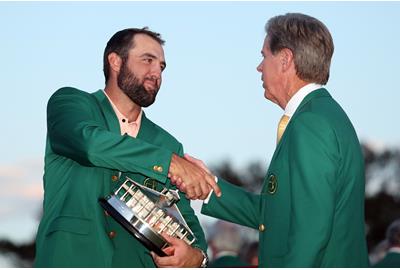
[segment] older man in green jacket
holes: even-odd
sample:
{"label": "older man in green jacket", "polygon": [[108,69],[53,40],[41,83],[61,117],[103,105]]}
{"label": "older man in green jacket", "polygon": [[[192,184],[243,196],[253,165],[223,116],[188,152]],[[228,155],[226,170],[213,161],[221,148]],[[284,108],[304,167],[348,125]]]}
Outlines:
{"label": "older man in green jacket", "polygon": [[[58,90],[49,100],[47,110],[47,126],[48,130],[45,159],[44,190],[44,209],[37,235],[35,267],[155,267],[150,251],[103,210],[97,200],[113,192],[127,177],[159,191],[163,188],[173,188],[168,178],[168,173],[182,176],[190,187],[187,196],[200,196],[207,195],[211,186],[200,181],[201,177],[213,178],[205,172],[178,156],[184,155],[182,145],[171,135],[148,119],[141,109],[153,103],[161,83],[161,74],[166,65],[162,47],[163,41],[158,34],[145,29],[124,29],[116,34],[108,42],[104,55],[104,71],[106,79],[106,88],[91,94],[69,87]],[[197,239],[191,247],[181,240],[173,240],[180,244],[180,248],[168,253],[172,261],[171,267],[198,267],[206,262],[205,253],[207,247],[202,229],[189,202],[182,193],[178,204],[183,216]]]}
{"label": "older man in green jacket", "polygon": [[[261,72],[265,97],[278,105],[285,111],[278,129],[278,141],[260,194],[252,194],[221,179],[218,182],[223,194],[219,199],[213,194],[203,205],[201,213],[251,227],[259,230],[259,267],[368,267],[368,260],[364,224],[364,164],[360,145],[355,131],[345,112],[322,85],[328,83],[330,63],[334,48],[331,35],[323,23],[312,17],[301,14],[288,14],[272,18],[266,25],[266,36],[262,50],[263,60],[256,69]],[[180,186],[179,179],[173,179]]]}

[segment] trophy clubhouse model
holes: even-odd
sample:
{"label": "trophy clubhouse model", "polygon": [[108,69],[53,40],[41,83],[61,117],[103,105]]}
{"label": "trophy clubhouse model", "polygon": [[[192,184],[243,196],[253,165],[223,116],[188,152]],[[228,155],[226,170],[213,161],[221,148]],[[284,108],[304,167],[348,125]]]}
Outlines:
{"label": "trophy clubhouse model", "polygon": [[125,182],[113,193],[104,198],[99,199],[101,206],[117,221],[148,248],[161,256],[167,255],[161,250],[168,246],[168,242],[162,237],[161,233],[165,233],[171,236],[184,240],[187,244],[191,245],[196,239],[193,233],[188,226],[175,203],[179,201],[180,197],[176,190],[169,190],[165,188],[160,192],[139,184],[128,177]]}

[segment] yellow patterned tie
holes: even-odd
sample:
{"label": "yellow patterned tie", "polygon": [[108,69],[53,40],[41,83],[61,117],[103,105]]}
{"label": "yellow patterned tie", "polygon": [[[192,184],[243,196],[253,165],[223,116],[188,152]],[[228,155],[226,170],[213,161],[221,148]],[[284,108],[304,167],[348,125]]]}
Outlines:
{"label": "yellow patterned tie", "polygon": [[278,125],[277,136],[277,144],[278,144],[282,136],[289,121],[290,117],[286,115],[283,115],[280,120]]}

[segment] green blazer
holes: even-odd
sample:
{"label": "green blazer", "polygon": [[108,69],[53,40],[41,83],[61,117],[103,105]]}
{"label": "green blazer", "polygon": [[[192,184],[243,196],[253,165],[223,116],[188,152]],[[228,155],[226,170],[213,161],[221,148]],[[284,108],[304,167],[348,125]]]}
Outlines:
{"label": "green blazer", "polygon": [[259,230],[259,267],[368,267],[368,261],[364,225],[364,165],[362,153],[356,133],[346,114],[325,89],[319,89],[306,96],[292,117],[274,153],[260,195],[252,194],[221,179],[218,183],[222,191],[222,197],[218,199],[213,193],[208,204],[203,205],[201,213],[254,228]]}
{"label": "green blazer", "polygon": [[[183,154],[183,147],[174,137],[142,115],[140,131],[135,139],[127,135],[121,136],[118,120],[104,92],[100,90],[93,94],[67,87],[59,90],[49,99],[47,110],[47,138],[45,160],[43,216],[37,232],[35,267],[155,267],[148,250],[112,218],[106,214],[98,203],[98,199],[106,196],[124,181],[127,176],[142,184],[150,184],[160,191],[164,186],[172,188],[167,176],[172,153]],[[207,247],[203,231],[189,201],[181,193],[181,199],[177,204],[197,239],[194,245],[206,251]],[[156,180],[153,182],[143,182],[148,177]]]}
{"label": "green blazer", "polygon": [[400,268],[400,253],[395,252],[391,252],[389,251],[382,260],[375,264],[374,267],[377,268]]}

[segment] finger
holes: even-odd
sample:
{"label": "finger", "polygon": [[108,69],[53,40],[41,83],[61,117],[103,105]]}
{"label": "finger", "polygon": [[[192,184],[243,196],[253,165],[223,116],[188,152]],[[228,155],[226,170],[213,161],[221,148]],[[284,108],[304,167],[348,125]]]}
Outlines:
{"label": "finger", "polygon": [[159,263],[160,256],[159,258],[158,254],[157,256],[155,252],[151,251],[150,253],[152,257],[154,262],[155,262],[156,265],[160,267],[161,265]]}
{"label": "finger", "polygon": [[185,245],[186,244],[183,240],[173,236],[169,235],[165,233],[162,233],[162,237],[169,243],[169,247],[165,248],[171,250],[175,256],[175,252],[177,249],[178,251],[180,247]]}
{"label": "finger", "polygon": [[156,253],[152,252],[151,251],[151,256],[152,256],[155,263],[158,267],[170,267],[176,264],[176,259],[174,255],[174,248],[172,247],[168,247],[164,249],[163,248],[164,253],[168,256],[164,256],[162,257],[157,255]]}
{"label": "finger", "polygon": [[162,257],[158,256],[154,259],[154,261],[158,267],[169,267],[175,264],[176,264],[176,260],[174,256],[166,256]]}
{"label": "finger", "polygon": [[152,250],[150,253],[153,259],[155,259],[157,256]]}
{"label": "finger", "polygon": [[196,199],[199,199],[204,195],[203,192],[201,185],[202,185],[201,182],[199,184],[195,186]]}
{"label": "finger", "polygon": [[186,190],[185,195],[186,193],[186,198],[190,200],[194,200],[197,199],[196,193],[193,187],[191,188]]}
{"label": "finger", "polygon": [[180,187],[183,182],[181,178],[177,178],[175,182],[177,183],[175,185],[179,186],[177,185],[179,185]]}
{"label": "finger", "polygon": [[171,176],[170,178],[170,182],[176,186],[178,186],[183,182],[181,177],[177,176]]}
{"label": "finger", "polygon": [[176,186],[178,189],[180,191],[184,193],[186,193],[187,190],[185,184],[183,183],[178,184],[180,185],[177,184]]}
{"label": "finger", "polygon": [[217,178],[215,177],[210,176],[206,178],[207,183],[209,184],[214,191],[217,197],[221,197],[222,193],[219,186],[217,184],[215,179]]}
{"label": "finger", "polygon": [[201,181],[201,185],[202,195],[200,199],[204,200],[205,199],[207,198],[211,190],[211,188],[207,183],[203,181],[202,183]]}
{"label": "finger", "polygon": [[199,198],[201,195],[201,191],[199,190],[199,186],[194,186],[192,190],[193,190],[192,194],[193,194],[191,198],[191,200],[195,200]]}
{"label": "finger", "polygon": [[163,251],[167,256],[171,256],[174,255],[174,251],[175,251],[174,247],[170,246],[165,248],[164,247]]}
{"label": "finger", "polygon": [[179,186],[179,190],[184,193],[188,192],[187,191],[187,187],[183,181]]}
{"label": "finger", "polygon": [[195,199],[196,197],[195,193],[193,189],[189,189],[191,190],[188,190],[184,193],[186,194],[185,197],[190,200]]}

